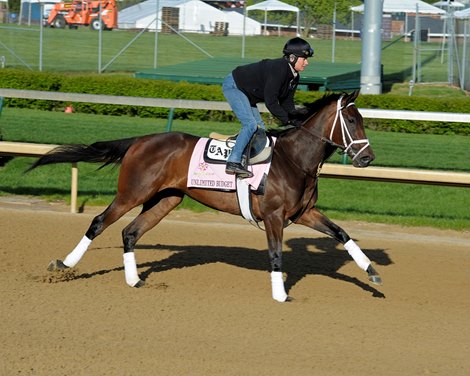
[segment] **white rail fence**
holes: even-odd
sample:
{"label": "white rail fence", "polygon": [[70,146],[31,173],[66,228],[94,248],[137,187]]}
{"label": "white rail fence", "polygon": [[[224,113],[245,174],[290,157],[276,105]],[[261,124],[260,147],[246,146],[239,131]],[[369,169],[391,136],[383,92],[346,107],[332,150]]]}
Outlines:
{"label": "white rail fence", "polygon": [[[449,186],[470,187],[470,173],[459,173],[444,171],[435,171],[397,168],[369,167],[365,169],[355,168],[350,165],[327,164],[323,167],[321,175],[325,177],[376,181]],[[173,109],[177,108],[231,111],[229,105],[225,102],[169,99],[83,94],[26,90],[0,89],[0,97],[60,101],[127,105],[132,106],[164,107]],[[470,123],[470,114],[456,113],[407,111],[367,109],[358,109],[364,118],[440,121]],[[40,157],[58,145],[23,143],[2,141],[0,145],[0,155],[27,156]],[[71,199],[71,213],[77,213],[78,169],[77,164],[72,164]],[[262,104],[259,111],[266,112],[266,107]]]}

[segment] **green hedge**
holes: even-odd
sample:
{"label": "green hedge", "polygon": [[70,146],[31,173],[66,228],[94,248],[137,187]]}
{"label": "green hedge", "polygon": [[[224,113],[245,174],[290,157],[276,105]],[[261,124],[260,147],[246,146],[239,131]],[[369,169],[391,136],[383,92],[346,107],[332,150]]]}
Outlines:
{"label": "green hedge", "polygon": [[[139,79],[114,75],[82,74],[83,75],[34,72],[14,69],[2,69],[0,76],[0,87],[4,88],[111,95],[216,101],[225,101],[220,85],[207,85],[155,80]],[[356,104],[359,108],[366,108],[442,112],[470,113],[470,98],[439,98],[400,96],[388,94],[382,95],[362,95],[357,99]],[[411,133],[453,134],[470,135],[470,123],[452,123],[438,122],[365,119],[366,126],[372,129]],[[78,112],[111,115],[121,115],[145,117],[167,117],[170,109],[149,107],[83,103],[73,103],[74,110]],[[228,112],[204,110],[176,109],[175,118],[180,119],[222,121],[234,121],[233,113]],[[5,98],[5,105],[20,108],[31,108],[52,111],[63,111],[65,106],[69,104],[64,102],[10,98]],[[321,97],[325,93],[298,91],[295,96],[298,104],[310,103]]]}
{"label": "green hedge", "polygon": [[[389,110],[400,110],[457,113],[470,113],[470,98],[465,97],[459,98],[438,98],[411,96],[402,96],[387,94],[385,95],[361,95],[356,101],[356,105],[361,108]],[[375,119],[365,119],[366,126],[371,129],[408,133],[450,134],[466,135],[470,135],[470,123],[440,122],[421,121],[417,120],[411,121],[401,120]]]}

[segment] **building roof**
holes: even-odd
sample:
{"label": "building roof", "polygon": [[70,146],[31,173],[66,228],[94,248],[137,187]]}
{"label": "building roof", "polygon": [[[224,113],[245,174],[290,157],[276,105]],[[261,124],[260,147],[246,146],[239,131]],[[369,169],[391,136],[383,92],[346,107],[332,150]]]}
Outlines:
{"label": "building roof", "polygon": [[[429,4],[423,1],[415,0],[384,0],[383,5],[383,13],[415,13],[418,6],[418,13],[423,14],[447,14],[444,10]],[[353,7],[350,9],[357,12],[364,12],[364,4],[361,5]]]}

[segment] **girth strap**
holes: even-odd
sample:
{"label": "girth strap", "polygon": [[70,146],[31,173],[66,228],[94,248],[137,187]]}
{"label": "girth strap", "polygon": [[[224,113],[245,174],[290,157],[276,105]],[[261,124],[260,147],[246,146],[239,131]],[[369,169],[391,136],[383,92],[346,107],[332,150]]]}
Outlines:
{"label": "girth strap", "polygon": [[236,180],[237,196],[238,202],[242,217],[248,221],[251,224],[260,229],[264,231],[264,229],[261,225],[262,221],[254,216],[252,212],[251,200],[250,187],[244,178],[237,177]]}

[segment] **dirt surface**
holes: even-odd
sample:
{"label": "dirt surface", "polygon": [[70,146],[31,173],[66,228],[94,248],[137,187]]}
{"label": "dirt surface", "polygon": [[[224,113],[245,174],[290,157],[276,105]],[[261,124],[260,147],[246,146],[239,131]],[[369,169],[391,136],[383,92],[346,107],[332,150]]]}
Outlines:
{"label": "dirt surface", "polygon": [[373,262],[385,282],[383,286],[375,287],[367,282],[366,274],[353,263],[341,246],[323,235],[299,226],[291,226],[285,230],[285,259],[286,285],[294,300],[289,303],[276,303],[271,298],[265,235],[239,218],[222,214],[197,214],[177,210],[141,240],[136,252],[139,275],[147,282],[145,287],[136,290],[125,285],[120,232],[133,216],[126,216],[97,238],[74,272],[63,275],[46,272],[49,261],[56,258],[63,259],[82,237],[97,209],[71,215],[63,205],[22,198],[1,198],[0,203],[0,338],[0,375],[244,375],[401,375],[470,375],[470,233],[346,222],[340,224],[354,238]]}

